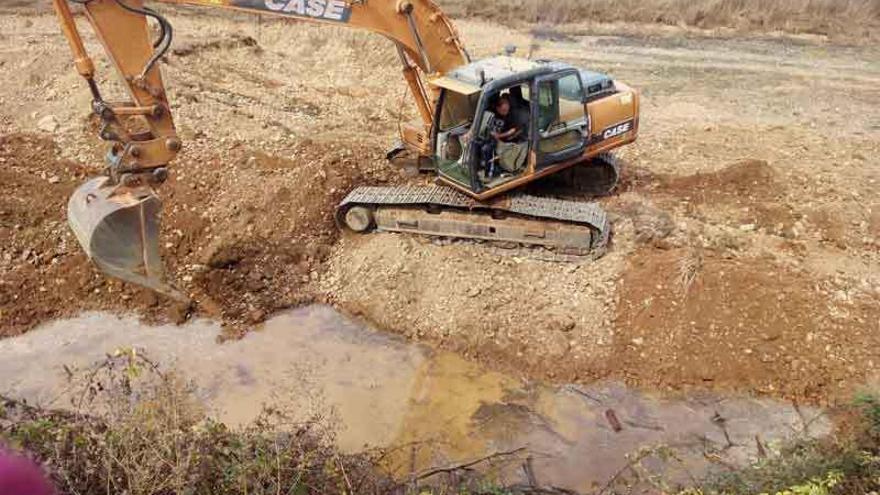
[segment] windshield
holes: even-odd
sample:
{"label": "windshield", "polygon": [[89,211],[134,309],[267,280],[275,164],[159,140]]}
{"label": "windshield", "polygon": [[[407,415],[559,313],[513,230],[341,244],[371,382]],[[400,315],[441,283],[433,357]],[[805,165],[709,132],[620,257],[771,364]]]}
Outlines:
{"label": "windshield", "polygon": [[471,123],[475,114],[480,95],[480,93],[475,93],[469,96],[446,89],[444,89],[444,95],[440,118],[440,130],[444,131]]}

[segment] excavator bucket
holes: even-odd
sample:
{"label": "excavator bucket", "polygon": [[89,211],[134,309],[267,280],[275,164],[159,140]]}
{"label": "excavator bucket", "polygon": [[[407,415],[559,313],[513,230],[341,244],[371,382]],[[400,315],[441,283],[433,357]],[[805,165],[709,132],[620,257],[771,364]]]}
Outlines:
{"label": "excavator bucket", "polygon": [[182,302],[188,302],[188,298],[165,281],[163,264],[159,252],[159,230],[161,202],[149,187],[131,189],[110,185],[106,176],[91,180],[78,188],[68,202],[68,222],[83,249],[100,270],[111,276],[143,286]]}

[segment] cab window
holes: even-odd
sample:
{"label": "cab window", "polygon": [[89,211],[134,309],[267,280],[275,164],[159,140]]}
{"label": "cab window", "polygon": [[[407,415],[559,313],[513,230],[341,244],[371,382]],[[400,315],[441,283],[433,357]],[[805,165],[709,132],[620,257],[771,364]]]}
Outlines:
{"label": "cab window", "polygon": [[440,117],[440,130],[445,131],[469,123],[473,120],[479,98],[479,93],[468,96],[445,89],[445,95]]}
{"label": "cab window", "polygon": [[544,154],[561,152],[583,146],[584,142],[584,133],[587,122],[586,108],[583,99],[583,90],[579,75],[572,73],[556,79],[540,81],[538,89],[538,102],[539,152]]}
{"label": "cab window", "polygon": [[560,97],[569,101],[582,101],[583,97],[583,92],[580,79],[577,75],[570,75],[559,79],[559,85]]}

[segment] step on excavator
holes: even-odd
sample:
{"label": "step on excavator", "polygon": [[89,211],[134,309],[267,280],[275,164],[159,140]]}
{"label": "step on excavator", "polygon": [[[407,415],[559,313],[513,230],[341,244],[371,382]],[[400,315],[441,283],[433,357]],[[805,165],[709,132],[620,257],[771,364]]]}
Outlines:
{"label": "step on excavator", "polygon": [[[232,10],[372,31],[392,40],[420,119],[401,128],[400,142],[387,156],[392,160],[407,155],[436,173],[435,186],[358,187],[338,205],[335,217],[339,227],[362,234],[375,230],[536,245],[567,252],[600,256],[609,243],[610,225],[606,215],[597,204],[530,196],[517,191],[527,184],[575,166],[592,168],[600,190],[611,191],[618,182],[619,168],[610,151],[635,141],[639,126],[639,93],[603,74],[555,61],[516,58],[513,51],[478,61],[471,60],[450,20],[432,0],[155,0],[159,3]],[[107,274],[181,300],[187,299],[166,280],[159,250],[161,202],[156,192],[169,175],[169,165],[183,145],[175,130],[159,63],[172,44],[173,28],[166,18],[140,0],[51,0],[79,72],[85,79],[93,97],[92,108],[101,121],[100,138],[111,143],[104,174],[80,186],[68,201],[68,221],[80,244],[97,267]],[[86,50],[70,5],[80,7],[129,91],[127,102],[105,101],[97,83],[94,64]]]}

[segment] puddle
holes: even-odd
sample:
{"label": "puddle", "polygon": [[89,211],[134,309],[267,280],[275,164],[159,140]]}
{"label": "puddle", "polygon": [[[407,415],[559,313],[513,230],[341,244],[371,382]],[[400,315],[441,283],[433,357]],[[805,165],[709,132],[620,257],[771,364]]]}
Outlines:
{"label": "puddle", "polygon": [[[438,352],[371,330],[321,305],[282,314],[239,341],[216,344],[220,326],[208,321],[195,321],[182,327],[141,325],[136,319],[93,313],[45,325],[24,335],[0,341],[0,392],[36,403],[60,406],[67,375],[62,366],[84,368],[119,348],[136,347],[164,366],[173,366],[197,385],[213,415],[230,424],[241,424],[255,418],[264,403],[291,405],[303,414],[332,410],[341,449],[351,452],[372,447],[420,446],[397,449],[400,473],[477,458],[496,452],[526,448],[538,483],[582,491],[603,485],[628,462],[626,456],[648,446],[673,446],[681,462],[649,464],[652,469],[668,471],[673,477],[697,475],[726,464],[740,465],[758,457],[758,440],[767,448],[800,435],[826,435],[831,425],[818,411],[772,400],[723,397],[709,394],[666,399],[633,391],[615,383],[556,387],[523,382],[513,377],[487,371],[452,354]],[[526,474],[519,466],[511,466],[500,473],[508,482],[524,482]]]}

